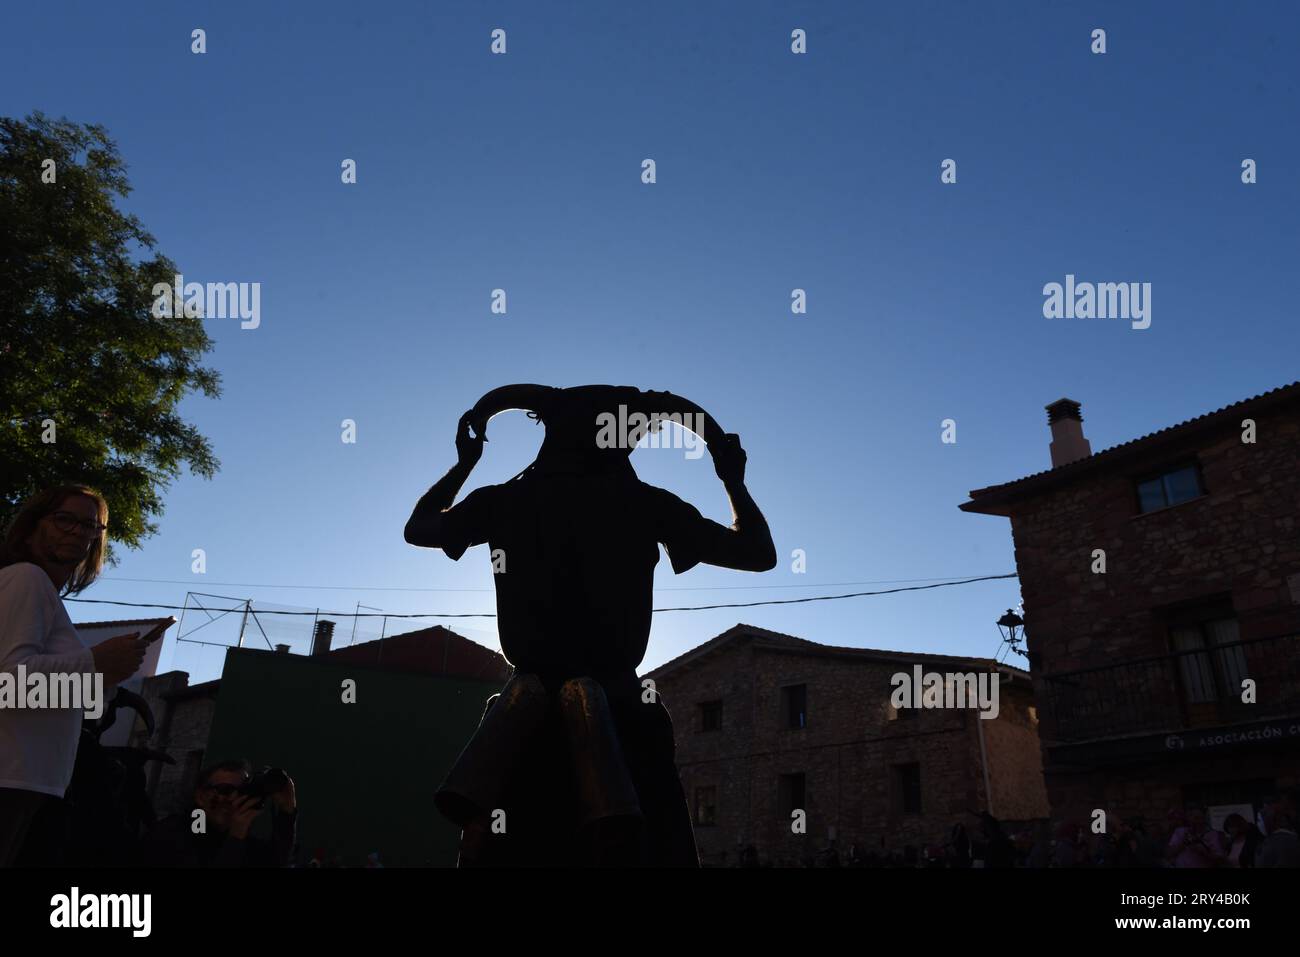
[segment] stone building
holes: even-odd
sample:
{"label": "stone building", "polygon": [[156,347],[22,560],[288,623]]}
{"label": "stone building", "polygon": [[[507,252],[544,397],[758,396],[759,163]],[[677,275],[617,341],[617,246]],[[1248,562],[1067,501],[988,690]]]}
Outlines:
{"label": "stone building", "polygon": [[1300,785],[1300,432],[1300,382],[1093,454],[1083,435],[1079,403],[1064,398],[1048,406],[1052,469],[1010,483],[972,491],[962,510],[1010,518],[1024,607],[1024,627],[1039,714],[1045,776],[1054,819],[1087,822],[1095,810],[1164,822],[1171,808],[1210,807],[1213,821],[1236,809],[1248,817],[1269,796]]}
{"label": "stone building", "polygon": [[[974,831],[973,813],[988,810],[1000,819],[1020,822],[1047,816],[1029,677],[1025,672],[984,659],[830,646],[740,624],[648,673],[673,717],[679,767],[705,865],[736,865],[740,849],[753,844],[763,862],[794,866],[835,843],[843,856],[853,842],[878,854],[945,844],[957,821]],[[891,705],[894,675],[911,674],[918,664],[924,673],[997,675],[998,717],[982,720],[974,708],[896,709]],[[806,811],[806,833],[795,833],[793,811]]]}
{"label": "stone building", "polygon": [[149,704],[155,720],[155,734],[150,738],[140,720],[135,723],[132,743],[139,747],[150,747],[167,754],[174,763],[150,762],[147,766],[147,789],[155,808],[162,816],[189,804],[205,757],[209,733],[216,709],[220,683],[220,679],[189,685],[186,672],[173,671],[145,679],[141,694]]}

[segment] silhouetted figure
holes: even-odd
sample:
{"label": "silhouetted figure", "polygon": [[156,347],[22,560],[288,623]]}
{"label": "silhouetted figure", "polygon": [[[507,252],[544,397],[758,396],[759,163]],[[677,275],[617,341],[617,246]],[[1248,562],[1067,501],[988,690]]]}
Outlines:
{"label": "silhouetted figure", "polygon": [[1233,813],[1225,819],[1223,828],[1227,837],[1227,861],[1226,866],[1236,868],[1254,868],[1257,850],[1264,839],[1257,826],[1239,814]]}
{"label": "silhouetted figure", "polygon": [[[494,568],[500,645],[517,672],[500,694],[490,699],[478,730],[438,791],[437,807],[463,829],[460,865],[638,864],[700,866],[686,802],[676,769],[671,720],[661,697],[642,687],[635,671],[645,653],[650,631],[654,569],[663,543],[677,574],[702,563],[760,572],[776,565],[770,529],[744,485],[745,454],[736,435],[726,435],[701,408],[673,394],[604,385],[563,389],[521,384],[491,391],[458,422],[456,465],[420,499],[404,531],[409,544],[440,548],[455,561],[472,545],[489,543]],[[639,439],[654,429],[640,426],[637,417],[672,416],[705,439],[732,505],[735,520],[730,528],[703,517],[694,506],[637,478],[628,457]],[[524,409],[544,423],[547,435],[534,463],[507,483],[479,488],[454,507],[452,502],[481,455],[488,418],[505,409]]]}
{"label": "silhouetted figure", "polygon": [[952,828],[949,844],[952,850],[952,867],[957,868],[971,868],[973,861],[971,842],[965,824],[959,821]]}
{"label": "silhouetted figure", "polygon": [[1297,836],[1296,802],[1293,793],[1266,800],[1263,817],[1267,828],[1267,834],[1256,851],[1254,865],[1261,868],[1284,867],[1292,868],[1300,867],[1300,840]]}
{"label": "silhouetted figure", "polygon": [[1086,865],[1086,855],[1082,850],[1082,842],[1080,838],[1081,829],[1074,820],[1063,820],[1057,826],[1055,839],[1052,850],[1051,867],[1074,867]]}
{"label": "silhouetted figure", "polygon": [[1032,868],[1046,868],[1050,866],[1052,861],[1052,842],[1050,821],[1046,819],[1040,819],[1034,823],[1032,846],[1028,855],[1025,866]]}
{"label": "silhouetted figure", "polygon": [[174,760],[163,752],[141,747],[107,746],[100,741],[103,734],[113,727],[121,710],[130,714],[122,720],[143,720],[149,738],[156,728],[152,711],[145,698],[120,686],[101,719],[85,718],[61,826],[65,850],[62,865],[72,867],[129,866],[137,865],[140,839],[155,826],[157,819],[147,788],[146,765],[152,761],[174,765]]}
{"label": "silhouetted figure", "polygon": [[984,863],[985,868],[1011,868],[1014,863],[1014,847],[1011,840],[1004,833],[1000,822],[985,810],[980,816],[985,848]]}

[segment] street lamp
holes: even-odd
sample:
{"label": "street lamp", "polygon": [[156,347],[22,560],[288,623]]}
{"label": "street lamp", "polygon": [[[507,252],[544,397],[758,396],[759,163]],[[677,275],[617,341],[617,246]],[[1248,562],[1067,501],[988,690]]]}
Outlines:
{"label": "street lamp", "polygon": [[1028,659],[1028,654],[1018,646],[1023,639],[1024,632],[1023,628],[1024,624],[1023,619],[1009,608],[1002,617],[996,623],[1004,642],[1008,643],[1014,652]]}

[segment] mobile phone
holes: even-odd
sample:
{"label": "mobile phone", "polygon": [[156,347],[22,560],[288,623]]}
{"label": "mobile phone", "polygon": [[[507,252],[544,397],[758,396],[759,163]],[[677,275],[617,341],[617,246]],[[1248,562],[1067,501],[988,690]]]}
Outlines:
{"label": "mobile phone", "polygon": [[140,639],[150,644],[162,637],[171,625],[176,623],[177,619],[173,616],[169,616],[160,622],[152,629],[143,635]]}

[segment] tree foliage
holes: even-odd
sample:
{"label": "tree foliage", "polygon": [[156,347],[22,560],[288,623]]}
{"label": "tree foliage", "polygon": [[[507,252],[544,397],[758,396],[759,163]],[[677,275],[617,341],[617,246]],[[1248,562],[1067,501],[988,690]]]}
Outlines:
{"label": "tree foliage", "polygon": [[[138,219],[115,206],[131,189],[116,146],[102,126],[52,120],[37,111],[23,120],[0,117],[0,523],[6,525],[23,500],[38,489],[73,481],[91,485],[104,493],[110,508],[110,539],[134,548],[158,529],[155,520],[163,511],[162,494],[183,466],[209,479],[219,467],[208,440],[176,413],[182,397],[195,390],[213,398],[220,394],[219,374],[199,363],[212,345],[199,317],[154,318],[154,284],[171,283],[177,267],[155,249],[155,241]],[[54,160],[53,182],[43,182],[50,177],[47,160]]]}

